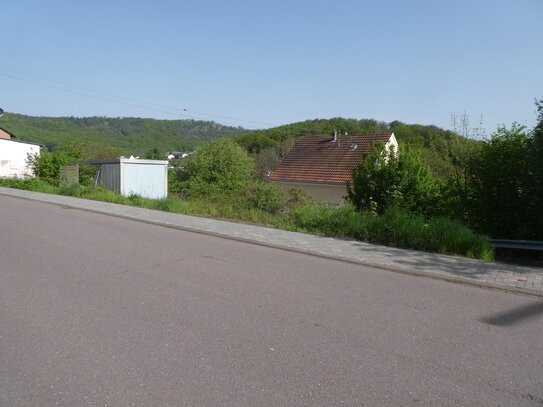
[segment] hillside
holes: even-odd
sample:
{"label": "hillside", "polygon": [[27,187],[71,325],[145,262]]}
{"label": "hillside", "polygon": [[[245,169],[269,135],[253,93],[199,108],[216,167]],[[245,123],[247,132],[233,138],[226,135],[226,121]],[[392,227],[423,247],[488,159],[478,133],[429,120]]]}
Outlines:
{"label": "hillside", "polygon": [[[264,130],[249,131],[240,127],[228,127],[212,121],[180,120],[161,120],[142,118],[118,118],[96,117],[85,118],[65,117],[36,117],[11,113],[6,113],[0,120],[0,126],[16,135],[19,139],[41,143],[51,150],[68,142],[75,142],[117,148],[118,153],[143,155],[155,146],[160,152],[175,151],[192,151],[198,143],[220,137],[233,137],[253,155],[264,157],[269,150],[280,151],[279,155],[271,160],[275,165],[294,139],[302,135],[321,135],[330,134],[335,130],[341,133],[357,134],[393,131],[400,143],[406,143],[419,152],[423,159],[430,167],[435,176],[442,177],[451,173],[468,150],[477,148],[478,142],[432,125],[408,124],[397,121],[388,123],[371,119],[349,119],[341,118],[308,120]],[[268,163],[263,173],[275,166]]]}
{"label": "hillside", "polygon": [[334,118],[332,119],[323,119],[309,120],[265,130],[252,131],[237,136],[236,141],[245,147],[253,154],[272,149],[278,149],[292,140],[302,135],[327,135],[336,130],[341,134],[361,134],[368,133],[393,132],[400,144],[409,144],[412,149],[420,153],[423,159],[430,167],[435,177],[444,177],[452,172],[465,155],[466,151],[477,148],[480,142],[463,137],[451,131],[431,125],[407,124],[397,121],[388,123],[370,119],[359,120],[355,119]]}
{"label": "hillside", "polygon": [[124,154],[142,154],[155,146],[160,152],[173,151],[192,151],[199,142],[219,137],[238,135],[246,131],[240,127],[229,127],[210,121],[182,120],[159,120],[143,118],[118,118],[96,117],[85,118],[65,117],[36,117],[10,113],[6,113],[0,120],[0,126],[12,133],[22,140],[37,142],[43,144],[50,150],[68,142],[77,142],[91,144],[100,144],[116,147]]}

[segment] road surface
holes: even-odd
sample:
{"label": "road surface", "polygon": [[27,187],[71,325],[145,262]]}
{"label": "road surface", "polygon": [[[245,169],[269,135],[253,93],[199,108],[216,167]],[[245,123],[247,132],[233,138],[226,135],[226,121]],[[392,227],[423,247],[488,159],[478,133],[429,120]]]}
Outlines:
{"label": "road surface", "polygon": [[417,405],[543,406],[543,300],[396,273],[333,260],[15,198],[0,195],[0,406],[336,406]]}

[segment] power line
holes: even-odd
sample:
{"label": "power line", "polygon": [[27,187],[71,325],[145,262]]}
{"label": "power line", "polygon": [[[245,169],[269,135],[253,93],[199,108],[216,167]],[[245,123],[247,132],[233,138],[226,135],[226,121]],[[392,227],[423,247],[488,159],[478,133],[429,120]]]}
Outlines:
{"label": "power line", "polygon": [[26,73],[18,73],[0,66],[0,75],[8,78],[56,89],[78,95],[139,108],[142,108],[168,114],[201,120],[210,117],[234,121],[234,122],[249,123],[270,126],[272,127],[267,129],[262,129],[262,131],[268,131],[274,129],[287,135],[314,135],[320,132],[311,127],[299,127],[295,129],[281,129],[279,128],[287,125],[277,125],[277,124],[237,118],[228,116],[196,111],[187,108],[183,108],[162,104],[158,104],[104,92],[98,91],[88,88],[71,85],[66,83]]}
{"label": "power line", "polygon": [[152,103],[109,93],[72,85],[58,81],[52,80],[34,75],[10,72],[3,67],[1,67],[0,75],[6,77],[68,92],[83,96],[91,97],[115,103],[128,105],[134,107],[144,108],[168,114],[181,115],[191,118],[213,117],[231,120],[237,122],[257,124],[276,127],[277,124],[237,118],[234,117],[196,111],[186,108],[181,108],[162,104]]}

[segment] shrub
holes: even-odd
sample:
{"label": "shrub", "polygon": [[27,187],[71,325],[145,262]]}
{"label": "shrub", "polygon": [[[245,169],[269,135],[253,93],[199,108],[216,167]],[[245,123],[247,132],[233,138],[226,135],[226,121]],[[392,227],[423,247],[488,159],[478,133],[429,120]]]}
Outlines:
{"label": "shrub", "polygon": [[320,204],[318,205],[307,205],[296,208],[292,211],[294,224],[304,230],[320,233],[329,236],[341,236],[354,238],[359,240],[412,249],[433,251],[445,254],[455,254],[487,260],[493,260],[493,252],[488,240],[485,236],[475,234],[470,229],[458,222],[443,218],[432,219],[428,224],[421,215],[412,214],[402,209],[396,208],[390,208],[382,215],[377,215],[370,213],[359,213],[351,204],[336,208]]}
{"label": "shrub", "polygon": [[494,258],[493,250],[488,240],[485,236],[476,234],[459,222],[444,218],[431,219],[427,227],[426,233],[430,246],[435,250],[441,253],[448,253],[453,254],[457,253],[466,255],[468,257],[490,260]]}
{"label": "shrub", "polygon": [[246,186],[251,179],[254,168],[253,160],[249,157],[246,151],[230,139],[223,138],[203,145],[197,149],[195,154],[187,158],[184,170],[184,174],[187,179],[187,185],[192,196],[217,196],[226,195],[242,188]]}
{"label": "shrub", "polygon": [[27,162],[34,175],[40,178],[48,180],[48,182],[58,186],[59,180],[60,167],[82,159],[83,155],[81,148],[73,143],[69,143],[60,148],[55,152],[44,151],[39,155],[28,155]]}
{"label": "shrub", "polygon": [[348,186],[348,198],[361,211],[372,211],[382,214],[389,208],[397,206],[415,213],[421,213],[427,217],[435,215],[439,192],[438,186],[432,177],[429,167],[423,163],[419,155],[411,150],[406,146],[401,146],[398,155],[393,151],[387,152],[383,145],[379,145],[374,152],[367,155],[359,166],[352,171],[352,186]]}
{"label": "shrub", "polygon": [[289,198],[287,191],[279,185],[268,182],[256,182],[249,190],[247,198],[247,203],[250,209],[251,208],[272,213],[276,213],[283,210]]}

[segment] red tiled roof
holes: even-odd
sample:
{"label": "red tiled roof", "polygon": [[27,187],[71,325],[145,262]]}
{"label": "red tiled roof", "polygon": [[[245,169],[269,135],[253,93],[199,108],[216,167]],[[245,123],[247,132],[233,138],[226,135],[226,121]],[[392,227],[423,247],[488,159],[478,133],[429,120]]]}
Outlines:
{"label": "red tiled roof", "polygon": [[372,134],[352,136],[340,135],[335,143],[330,136],[301,136],[296,142],[293,148],[269,178],[273,181],[291,181],[344,184],[351,181],[351,171],[362,162],[363,156],[372,151],[372,146],[377,142],[387,143],[393,133],[384,134]]}
{"label": "red tiled roof", "polygon": [[0,139],[6,139],[10,140],[11,139],[15,137],[9,132],[8,131],[1,128],[0,129]]}

